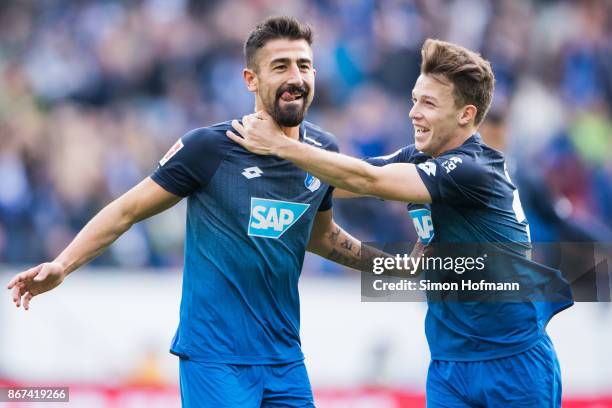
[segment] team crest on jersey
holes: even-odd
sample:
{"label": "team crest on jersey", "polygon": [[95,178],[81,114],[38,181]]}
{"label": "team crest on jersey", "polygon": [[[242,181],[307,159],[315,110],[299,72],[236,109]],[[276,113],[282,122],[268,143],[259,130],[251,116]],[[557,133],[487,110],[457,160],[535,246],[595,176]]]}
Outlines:
{"label": "team crest on jersey", "polygon": [[426,208],[422,208],[409,211],[411,217],[416,230],[418,236],[421,243],[425,245],[430,244],[434,237],[434,229],[430,210]]}
{"label": "team crest on jersey", "polygon": [[310,206],[310,204],[297,203],[252,197],[248,230],[248,235],[251,236],[277,239],[282,235],[297,222]]}
{"label": "team crest on jersey", "polygon": [[319,189],[321,185],[321,181],[319,179],[308,173],[306,173],[306,177],[304,181],[304,184],[306,188],[312,192],[314,192]]}
{"label": "team crest on jersey", "polygon": [[159,166],[164,166],[174,155],[184,147],[183,143],[181,139],[179,139],[168,151],[159,162]]}

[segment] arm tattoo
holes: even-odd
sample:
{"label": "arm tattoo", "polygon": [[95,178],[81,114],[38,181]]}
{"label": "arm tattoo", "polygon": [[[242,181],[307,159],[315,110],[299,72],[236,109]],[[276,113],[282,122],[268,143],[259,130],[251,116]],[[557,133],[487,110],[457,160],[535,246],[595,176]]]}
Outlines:
{"label": "arm tattoo", "polygon": [[[372,246],[367,245],[363,246],[361,242],[353,237],[337,226],[334,226],[333,230],[329,232],[325,235],[325,250],[319,253],[326,258],[335,262],[354,269],[365,272],[372,272],[373,259],[377,257],[391,257],[393,256]],[[397,276],[407,276],[405,272],[398,274],[394,271],[389,271],[388,275]]]}
{"label": "arm tattoo", "polygon": [[329,238],[332,245],[335,245],[342,230],[341,229],[341,228],[336,226],[335,229],[335,230],[330,233],[330,238]]}
{"label": "arm tattoo", "polygon": [[340,264],[359,270],[362,263],[361,256],[361,242],[351,236],[340,228],[336,226],[328,235],[328,248],[331,250],[324,256],[329,259]]}
{"label": "arm tattoo", "polygon": [[352,249],[353,243],[350,239],[346,238],[340,245],[341,247],[346,249],[350,251]]}
{"label": "arm tattoo", "polygon": [[360,259],[344,254],[335,249],[333,249],[326,257],[331,260],[338,263],[352,268],[358,269],[361,263]]}

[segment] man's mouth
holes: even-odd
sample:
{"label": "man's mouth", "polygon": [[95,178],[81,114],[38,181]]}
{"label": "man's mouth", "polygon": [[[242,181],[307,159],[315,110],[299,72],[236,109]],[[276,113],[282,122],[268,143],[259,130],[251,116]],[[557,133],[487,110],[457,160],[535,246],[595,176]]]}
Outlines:
{"label": "man's mouth", "polygon": [[302,91],[284,91],[279,98],[285,102],[290,102],[298,100],[302,98],[304,94]]}
{"label": "man's mouth", "polygon": [[416,125],[414,125],[414,127],[416,135],[424,135],[430,131],[430,129],[422,126]]}
{"label": "man's mouth", "polygon": [[304,84],[303,86],[289,85],[284,87],[278,91],[277,95],[277,99],[287,103],[292,102],[303,99],[304,97],[308,95],[308,89]]}

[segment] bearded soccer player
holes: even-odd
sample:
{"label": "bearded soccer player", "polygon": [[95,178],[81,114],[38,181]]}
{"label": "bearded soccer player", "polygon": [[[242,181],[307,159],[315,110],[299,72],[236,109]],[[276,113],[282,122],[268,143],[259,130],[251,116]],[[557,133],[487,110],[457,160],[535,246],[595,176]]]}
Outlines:
{"label": "bearded soccer player", "polygon": [[[348,266],[357,266],[361,244],[337,226],[332,218],[331,187],[286,160],[255,155],[227,139],[224,133],[232,127],[229,121],[189,132],[181,138],[162,159],[152,175],[97,214],[55,260],[16,275],[9,284],[15,303],[28,309],[32,297],[56,287],[69,274],[98,255],[133,224],[173,206],[184,197],[188,197],[187,223],[180,323],[170,351],[179,356],[181,398],[185,407],[216,407],[313,406],[313,397],[300,346],[298,281],[306,249]],[[243,73],[247,89],[255,94],[255,109],[267,111],[287,138],[334,151],[338,149],[332,135],[303,120],[314,95],[314,76],[311,29],[292,18],[280,17],[266,20],[251,32],[244,46],[247,67]]]}
{"label": "bearded soccer player", "polygon": [[[415,129],[415,143],[387,156],[364,161],[320,149],[283,136],[265,113],[258,112],[244,119],[244,126],[234,121],[233,126],[243,137],[229,131],[227,136],[253,152],[289,160],[330,184],[360,195],[407,202],[410,213],[419,227],[419,237],[424,244],[455,243],[480,243],[502,248],[511,248],[524,256],[508,253],[507,267],[486,270],[493,275],[515,277],[520,275],[527,286],[537,286],[540,272],[545,269],[555,283],[566,284],[558,272],[532,262],[527,255],[530,247],[529,227],[516,190],[507,173],[503,155],[483,143],[477,131],[490,105],[494,88],[494,77],[490,64],[479,55],[457,45],[428,39],[423,45],[421,72],[412,91],[413,107],[409,114]],[[432,359],[427,377],[427,407],[561,407],[561,377],[557,357],[545,327],[553,315],[572,305],[571,295],[559,301],[477,301],[463,302],[431,301],[429,295],[425,328]]]}

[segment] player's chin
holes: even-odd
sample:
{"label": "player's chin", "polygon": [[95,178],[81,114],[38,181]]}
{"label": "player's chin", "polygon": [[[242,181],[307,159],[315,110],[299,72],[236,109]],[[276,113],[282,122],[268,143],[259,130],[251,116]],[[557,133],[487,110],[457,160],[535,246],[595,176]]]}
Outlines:
{"label": "player's chin", "polygon": [[422,138],[417,135],[415,135],[415,147],[418,151],[425,152],[426,152],[428,147],[430,143],[429,144],[430,139],[428,138]]}
{"label": "player's chin", "polygon": [[281,108],[276,111],[273,116],[278,125],[282,127],[292,127],[297,126],[303,121],[305,114],[305,110],[300,107],[285,108]]}

